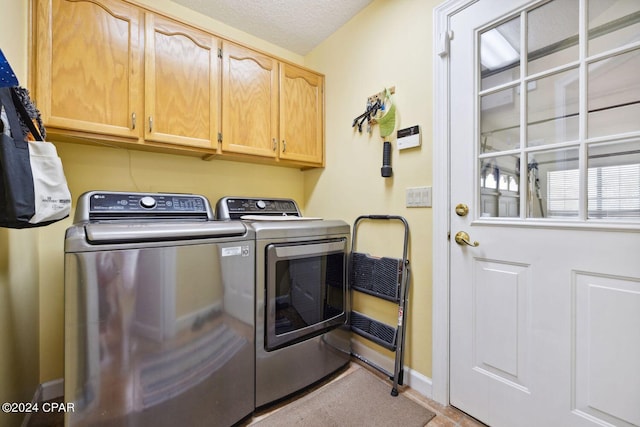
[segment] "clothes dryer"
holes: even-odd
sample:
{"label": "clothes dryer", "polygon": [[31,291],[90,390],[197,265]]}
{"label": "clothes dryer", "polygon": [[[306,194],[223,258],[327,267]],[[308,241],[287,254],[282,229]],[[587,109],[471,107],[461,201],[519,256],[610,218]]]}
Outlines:
{"label": "clothes dryer", "polygon": [[350,227],[345,221],[303,217],[296,203],[291,199],[269,199],[234,197],[227,197],[218,201],[216,208],[216,219],[241,220],[254,231],[256,246],[256,304],[255,308],[256,326],[256,384],[255,405],[259,407],[273,402],[314,383],[345,366],[350,360],[350,334],[348,325],[349,301],[347,273],[350,233]]}

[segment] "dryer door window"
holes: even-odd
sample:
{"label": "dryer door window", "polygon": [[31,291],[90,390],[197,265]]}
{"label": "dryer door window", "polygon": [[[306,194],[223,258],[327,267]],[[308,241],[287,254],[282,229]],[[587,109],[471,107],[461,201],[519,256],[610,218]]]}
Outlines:
{"label": "dryer door window", "polygon": [[345,322],[346,280],[346,239],[338,239],[301,244],[271,244],[267,248],[266,319],[266,349],[272,350],[289,345],[320,334]]}

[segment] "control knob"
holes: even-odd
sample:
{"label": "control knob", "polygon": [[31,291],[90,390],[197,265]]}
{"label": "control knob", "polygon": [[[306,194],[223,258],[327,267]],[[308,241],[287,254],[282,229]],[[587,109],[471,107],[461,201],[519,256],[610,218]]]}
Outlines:
{"label": "control knob", "polygon": [[260,200],[256,202],[256,207],[261,210],[262,210],[266,208],[266,203],[262,200]]}
{"label": "control knob", "polygon": [[156,201],[153,197],[149,196],[145,196],[140,199],[140,205],[144,208],[150,209],[155,207],[156,205]]}

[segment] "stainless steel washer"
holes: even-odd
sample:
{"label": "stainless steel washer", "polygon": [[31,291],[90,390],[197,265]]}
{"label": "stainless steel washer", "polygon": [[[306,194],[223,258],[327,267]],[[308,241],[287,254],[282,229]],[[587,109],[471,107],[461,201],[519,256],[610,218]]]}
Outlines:
{"label": "stainless steel washer", "polygon": [[250,414],[254,408],[254,289],[255,233],[240,221],[215,222],[207,199],[198,195],[107,192],[93,191],[79,197],[74,224],[66,231],[65,248],[65,401],[74,403],[75,411],[66,413],[66,425],[161,426],[230,426]]}
{"label": "stainless steel washer", "polygon": [[346,365],[350,359],[350,333],[346,323],[349,310],[347,271],[347,259],[349,251],[350,227],[345,221],[315,219],[302,217],[296,203],[289,199],[269,199],[226,197],[217,202],[215,216],[219,219],[242,219],[256,234],[256,386],[255,403],[257,407],[273,402],[314,383]]}

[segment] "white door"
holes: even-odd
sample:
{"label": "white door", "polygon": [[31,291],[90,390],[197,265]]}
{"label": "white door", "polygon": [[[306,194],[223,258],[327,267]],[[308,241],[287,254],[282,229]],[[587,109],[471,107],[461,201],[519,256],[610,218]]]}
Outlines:
{"label": "white door", "polygon": [[[450,21],[450,195],[450,403],[491,426],[586,426],[597,425],[640,426],[640,71],[640,0],[590,0],[512,1],[480,0],[454,15]],[[468,244],[453,237],[460,231],[468,233]]]}

